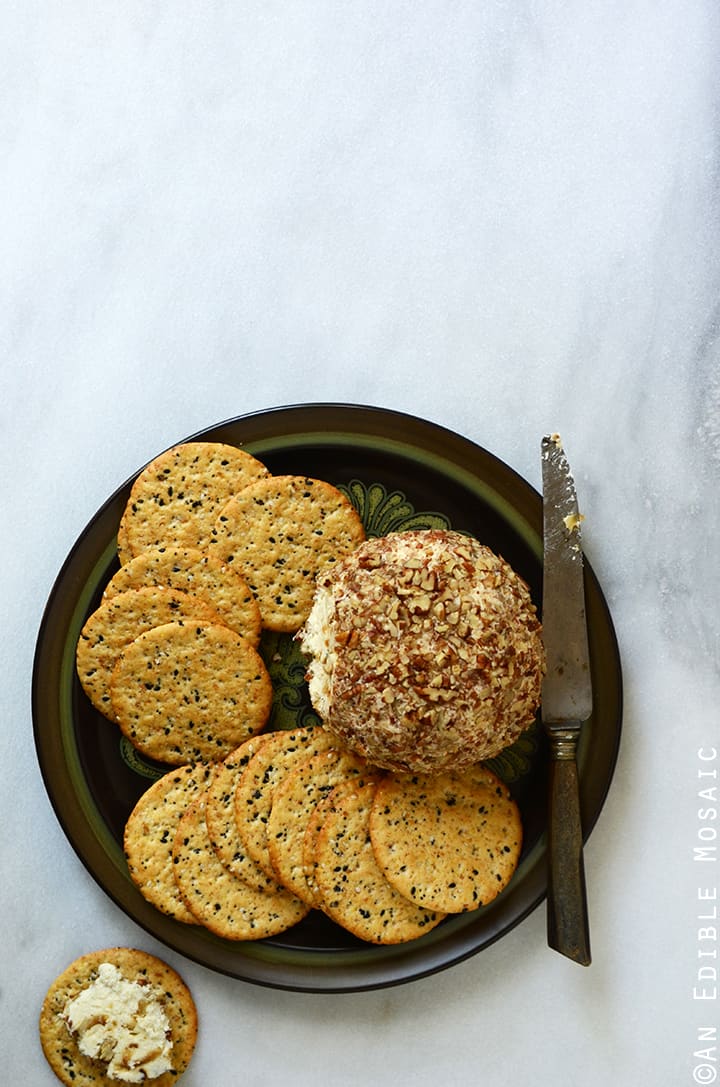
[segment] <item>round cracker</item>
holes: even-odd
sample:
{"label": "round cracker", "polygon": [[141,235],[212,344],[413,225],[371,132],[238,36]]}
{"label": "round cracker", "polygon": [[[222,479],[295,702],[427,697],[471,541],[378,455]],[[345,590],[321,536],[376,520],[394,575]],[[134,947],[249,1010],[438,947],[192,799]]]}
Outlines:
{"label": "round cracker", "polygon": [[111,682],[111,698],[116,719],[123,733],[137,749],[150,758],[174,765],[198,761],[219,761],[266,724],[271,709],[272,689],[270,678],[259,654],[247,641],[223,625],[176,621],[146,631],[125,648],[114,669]]}
{"label": "round cracker", "polygon": [[205,799],[201,795],[191,804],[178,825],[173,846],[175,877],[186,904],[199,922],[216,935],[231,940],[253,940],[275,935],[290,928],[306,915],[308,907],[288,891],[257,890],[233,875],[220,861],[210,841],[205,818]]}
{"label": "round cracker", "polygon": [[143,469],[133,483],[123,519],[126,544],[133,556],[150,547],[174,544],[181,547],[206,547],[210,541],[213,527],[220,510],[231,497],[251,482],[268,474],[266,467],[244,450],[226,444],[200,441],[179,444],[156,457]]}
{"label": "round cracker", "polygon": [[522,841],[522,829],[519,811],[506,786],[485,768],[471,768],[470,771],[437,775],[392,775],[383,780],[378,787],[370,819],[370,830],[377,861],[386,878],[401,894],[416,904],[448,913],[464,912],[490,903],[509,882],[518,863]]}
{"label": "round cracker", "polygon": [[239,836],[248,854],[268,877],[275,878],[275,872],[268,849],[267,826],[271,811],[274,791],[277,785],[295,765],[314,754],[337,746],[337,740],[321,727],[305,727],[270,734],[268,741],[250,761],[238,779],[235,791],[235,818]]}
{"label": "round cracker", "polygon": [[94,707],[110,719],[114,720],[110,689],[112,673],[123,649],[143,632],[174,620],[193,619],[206,622],[223,623],[222,617],[209,604],[185,592],[160,586],[149,586],[128,590],[102,602],[82,627],[76,651],[77,674],[84,690]]}
{"label": "round cracker", "polygon": [[249,855],[239,834],[235,817],[234,795],[238,778],[259,748],[269,740],[269,736],[261,735],[249,739],[214,769],[212,781],[205,795],[206,808],[205,815],[209,838],[221,863],[235,876],[258,890],[281,890],[276,880],[268,876]]}
{"label": "round cracker", "polygon": [[171,1087],[188,1067],[197,1039],[198,1021],[196,1008],[190,991],[180,976],[165,962],[142,950],[115,947],[86,954],[75,960],[52,983],[43,1002],[39,1020],[40,1039],[45,1056],[57,1078],[69,1087],[117,1087],[118,1080],[104,1075],[102,1062],[89,1058],[80,1052],[75,1035],[71,1033],[62,1017],[65,1005],[93,982],[102,963],[112,963],[128,980],[146,982],[153,988],[154,994],[162,1004],[170,1024],[174,1071],[162,1074],[151,1081],[155,1087]]}
{"label": "round cracker", "polygon": [[215,546],[223,560],[239,568],[258,599],[264,627],[281,632],[296,632],[310,613],[317,575],[356,548],[365,538],[362,522],[355,508],[339,490],[326,482],[304,476],[268,476],[253,483],[230,500],[220,513],[214,531]]}
{"label": "round cracker", "polygon": [[214,555],[192,548],[161,547],[148,549],[125,563],[109,582],[103,595],[104,601],[126,590],[149,585],[164,586],[185,592],[203,601],[211,607],[228,627],[243,636],[255,646],[259,644],[261,629],[261,618],[258,604],[251,590],[237,570],[222,562]]}
{"label": "round cracker", "polygon": [[316,885],[314,871],[316,859],[316,849],[318,838],[326,817],[341,797],[356,790],[358,786],[358,778],[352,777],[337,784],[317,802],[307,822],[302,847],[302,862],[309,896],[314,906],[321,909],[321,899]]}
{"label": "round cracker", "polygon": [[371,780],[354,790],[342,791],[328,808],[316,840],[313,871],[318,903],[325,913],[343,927],[365,941],[377,944],[396,944],[412,940],[432,930],[443,918],[443,914],[412,904],[388,883],[377,863],[370,838],[369,818],[379,780]]}
{"label": "round cracker", "polygon": [[182,766],[165,774],[146,790],[138,800],[126,823],[124,834],[124,850],[130,876],[144,898],[162,912],[184,923],[195,923],[195,917],[187,908],[175,882],[172,854],[172,846],[177,825],[192,799],[207,787],[211,772],[209,765]]}
{"label": "round cracker", "polygon": [[278,881],[309,905],[313,905],[314,895],[306,876],[304,850],[305,834],[315,806],[334,786],[352,776],[360,780],[368,768],[364,759],[349,753],[331,749],[305,759],[283,779],[274,792],[267,828],[268,852]]}

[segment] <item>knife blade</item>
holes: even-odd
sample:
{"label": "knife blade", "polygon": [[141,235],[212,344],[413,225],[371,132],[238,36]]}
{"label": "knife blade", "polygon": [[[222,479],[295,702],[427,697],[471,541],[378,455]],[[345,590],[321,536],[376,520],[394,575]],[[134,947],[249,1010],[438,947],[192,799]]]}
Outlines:
{"label": "knife blade", "polygon": [[550,758],[548,824],[548,870],[547,933],[549,946],[580,964],[589,965],[591,961],[577,762],[577,747],[582,725],[592,713],[592,687],[585,607],[583,554],[580,529],[581,521],[574,482],[559,434],[553,434],[542,439],[543,521],[544,556],[543,571],[543,635],[547,666],[542,691],[542,720],[549,742]]}

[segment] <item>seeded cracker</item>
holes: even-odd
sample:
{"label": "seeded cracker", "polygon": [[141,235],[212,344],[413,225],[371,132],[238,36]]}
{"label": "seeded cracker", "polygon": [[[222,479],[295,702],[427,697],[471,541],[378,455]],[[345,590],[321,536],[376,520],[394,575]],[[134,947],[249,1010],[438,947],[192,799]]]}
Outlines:
{"label": "seeded cracker", "polygon": [[65,1006],[93,982],[102,963],[110,963],[120,970],[124,978],[147,985],[149,991],[160,1003],[170,1023],[173,1071],[164,1073],[149,1081],[155,1087],[172,1087],[186,1069],[191,1059],[197,1038],[198,1024],[197,1011],[190,991],[177,973],[161,960],[143,951],[126,948],[110,948],[89,953],[77,959],[60,974],[49,988],[40,1013],[39,1026],[40,1039],[45,1056],[57,1078],[69,1087],[117,1087],[118,1082],[104,1073],[105,1062],[92,1059],[81,1053],[75,1036],[68,1028],[63,1017]]}
{"label": "seeded cracker", "polygon": [[387,882],[376,861],[369,833],[369,817],[377,785],[373,780],[355,790],[344,793],[330,806],[316,840],[314,878],[321,907],[332,919],[363,940],[376,944],[396,944],[414,939],[432,930],[442,919],[442,914],[413,904],[403,897]]}
{"label": "seeded cracker", "polygon": [[296,632],[310,612],[316,577],[358,546],[365,538],[362,523],[356,510],[340,491],[326,482],[299,476],[269,476],[250,485],[230,500],[220,513],[214,531],[215,548],[223,559],[237,567],[257,596],[264,627],[281,632]]}
{"label": "seeded cracker", "polygon": [[138,750],[148,757],[173,765],[199,761],[218,761],[230,754],[243,741],[262,730],[268,719],[272,698],[271,682],[263,661],[250,643],[224,626],[209,623],[177,622],[157,627],[139,636],[122,653],[113,672],[111,690],[113,709],[122,732]]}
{"label": "seeded cracker", "polygon": [[210,841],[221,863],[235,876],[257,890],[278,891],[282,889],[275,879],[270,878],[250,857],[240,837],[235,819],[234,798],[237,779],[253,755],[269,740],[268,736],[261,735],[250,739],[214,768],[212,782],[205,796],[206,808],[205,812],[207,828]]}
{"label": "seeded cracker", "polygon": [[104,591],[103,600],[108,599],[125,590],[149,585],[164,586],[185,592],[202,600],[215,610],[225,624],[257,647],[260,639],[261,623],[259,607],[251,590],[237,571],[213,556],[194,548],[161,547],[149,549],[127,562],[113,577]]}
{"label": "seeded cracker", "polygon": [[133,556],[148,548],[173,543],[177,546],[204,548],[210,541],[213,525],[221,509],[230,498],[248,484],[268,473],[265,466],[245,451],[223,443],[191,442],[178,445],[161,454],[145,467],[133,484],[123,520],[123,539]]}
{"label": "seeded cracker", "polygon": [[[359,783],[358,777],[351,777],[334,786],[329,792],[321,798],[315,806],[307,822],[302,847],[303,868],[307,885],[308,893],[314,906],[321,908],[321,901],[315,880],[316,851],[318,838],[326,817],[341,798],[357,790]],[[375,775],[375,780],[379,781],[381,775]],[[362,784],[371,778],[363,778]]]}
{"label": "seeded cracker", "polygon": [[274,790],[292,768],[312,755],[337,746],[337,741],[323,729],[315,727],[275,732],[269,735],[268,741],[250,761],[238,778],[235,791],[235,818],[239,836],[248,854],[270,878],[275,878],[275,872],[268,849],[267,826],[272,806]]}
{"label": "seeded cracker", "polygon": [[330,750],[315,755],[302,762],[286,776],[275,790],[267,830],[269,856],[279,881],[309,905],[313,904],[314,896],[306,877],[303,849],[306,831],[315,806],[336,785],[354,776],[360,784],[369,769],[365,761],[356,756],[335,750]]}
{"label": "seeded cracker", "polygon": [[77,672],[82,686],[95,708],[111,720],[115,719],[111,702],[110,683],[113,670],[123,649],[140,634],[150,629],[174,620],[193,619],[205,622],[222,622],[220,615],[207,603],[184,592],[163,587],[149,586],[120,593],[108,600],[104,600],[88,619],[81,632],[76,651]]}
{"label": "seeded cracker", "polygon": [[176,833],[173,848],[176,881],[188,907],[202,924],[217,936],[232,940],[253,940],[275,935],[288,929],[306,915],[308,907],[288,891],[258,891],[231,874],[218,858],[209,839],[205,818],[205,800],[201,797],[193,802],[181,820]]}
{"label": "seeded cracker", "polygon": [[200,764],[194,767],[187,765],[167,773],[147,789],[137,802],[126,823],[124,834],[124,849],[130,876],[144,898],[159,910],[184,923],[195,923],[195,918],[186,907],[175,882],[172,858],[172,846],[175,832],[180,819],[192,800],[207,787],[211,772],[210,766]]}
{"label": "seeded cracker", "polygon": [[476,771],[472,767],[468,772],[437,775],[390,775],[379,784],[370,819],[372,844],[379,865],[385,876],[398,892],[417,905],[450,913],[463,912],[490,903],[509,882],[518,863],[522,841],[522,830],[519,811],[506,786],[486,770]]}

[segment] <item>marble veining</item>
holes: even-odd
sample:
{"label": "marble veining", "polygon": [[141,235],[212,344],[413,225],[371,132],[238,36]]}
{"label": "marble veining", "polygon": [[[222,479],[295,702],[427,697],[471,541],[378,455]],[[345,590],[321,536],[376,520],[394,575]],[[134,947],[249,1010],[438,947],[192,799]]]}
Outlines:
{"label": "marble veining", "polygon": [[[694,861],[694,847],[718,829],[699,786],[714,787],[712,751],[720,748],[719,520],[720,422],[718,137],[720,21],[712,0],[552,0],[310,2],[59,4],[28,0],[0,10],[0,464],[3,482],[2,597],[5,602],[1,909],[9,946],[0,982],[0,1048],[8,1083],[51,1084],[36,1038],[36,1011],[52,978],[78,953],[111,944],[136,944],[165,955],[190,983],[201,1012],[201,1044],[183,1085],[215,1084],[232,1067],[248,1083],[305,1087],[333,1068],[342,1087],[392,1080],[415,1087],[482,1083],[607,1084],[710,1082],[718,1064],[694,1056],[699,1028],[718,1024],[718,999],[697,999],[700,967],[718,965],[699,896],[717,889],[717,864]],[[583,971],[546,949],[542,908],[489,950],[446,973],[387,992],[328,998],[267,991],[218,976],[161,948],[110,902],[73,853],[49,805],[34,754],[29,694],[34,644],[47,595],[70,547],[100,504],[155,453],[201,428],[249,411],[310,400],[367,403],[407,411],[454,429],[494,452],[539,489],[541,436],[560,431],[577,481],[586,550],[610,603],[623,655],[626,705],[621,756],[607,803],[586,848],[594,963]]]}

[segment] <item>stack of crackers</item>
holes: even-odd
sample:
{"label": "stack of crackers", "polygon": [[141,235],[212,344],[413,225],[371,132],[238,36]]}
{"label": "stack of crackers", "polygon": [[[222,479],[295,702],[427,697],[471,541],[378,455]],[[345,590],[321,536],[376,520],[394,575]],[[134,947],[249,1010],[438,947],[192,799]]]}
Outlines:
{"label": "stack of crackers", "polygon": [[243,450],[220,443],[195,442],[174,447],[151,462],[134,482],[117,534],[121,568],[111,580],[99,605],[82,629],[77,649],[77,670],[83,688],[97,710],[116,723],[133,746],[144,755],[170,765],[219,760],[266,726],[272,705],[272,683],[258,649],[262,629],[293,633],[300,627],[310,609],[317,575],[364,540],[364,529],[356,510],[340,491],[325,482],[304,477],[271,475],[262,463]]}
{"label": "stack of crackers", "polygon": [[182,767],[163,776],[141,796],[126,825],[124,846],[131,877],[146,900],[180,922],[201,924],[217,935],[234,941],[274,936],[294,925],[314,907],[360,939],[380,945],[409,941],[431,930],[448,914],[474,909],[493,900],[509,881],[518,862],[522,836],[519,812],[505,785],[484,767],[436,776],[382,773],[339,745],[327,730],[317,727],[275,732],[249,739],[220,764]]}
{"label": "stack of crackers", "polygon": [[359,514],[340,491],[326,482],[299,476],[274,476],[247,452],[221,443],[188,442],[173,448],[151,462],[134,483],[117,535],[121,566],[81,633],[77,650],[77,674],[91,702],[143,754],[173,768],[146,791],[127,820],[124,843],[130,875],[148,902],[180,922],[202,925],[221,937],[245,941],[279,934],[316,907],[361,939],[375,943],[398,943],[427,933],[447,915],[487,904],[506,886],[518,863],[522,834],[518,809],[503,783],[483,767],[435,776],[383,773],[343,746],[323,728],[267,732],[273,686],[258,649],[262,630],[296,633],[311,609],[317,577],[365,540]]}

